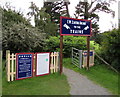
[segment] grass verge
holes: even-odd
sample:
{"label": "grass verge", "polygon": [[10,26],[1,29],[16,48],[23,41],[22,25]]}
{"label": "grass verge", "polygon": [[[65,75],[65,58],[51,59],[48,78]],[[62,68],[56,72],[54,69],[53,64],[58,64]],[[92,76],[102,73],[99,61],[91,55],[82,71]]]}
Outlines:
{"label": "grass verge", "polygon": [[98,84],[103,87],[108,89],[112,94],[117,95],[118,95],[118,74],[109,69],[107,66],[103,65],[96,65],[90,68],[90,69],[88,72],[85,68],[81,69],[80,69],[74,65],[71,64],[71,59],[69,58],[65,58],[63,61],[63,63],[65,67],[73,70],[80,73],[81,74],[87,76],[87,78],[91,80],[95,83]]}
{"label": "grass verge", "polygon": [[2,95],[69,95],[70,88],[68,83],[67,80],[66,76],[62,74],[61,76],[59,73],[58,73],[42,76],[30,78],[29,79],[19,80],[11,82],[7,82],[6,79],[6,73],[4,70],[2,73],[3,76],[2,77],[3,82],[2,85],[3,90],[2,88]]}

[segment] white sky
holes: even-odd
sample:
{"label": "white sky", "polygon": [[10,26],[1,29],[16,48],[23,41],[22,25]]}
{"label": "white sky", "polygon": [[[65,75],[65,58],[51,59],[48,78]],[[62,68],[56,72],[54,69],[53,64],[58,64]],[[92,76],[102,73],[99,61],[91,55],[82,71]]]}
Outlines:
{"label": "white sky", "polygon": [[[109,30],[113,29],[112,28],[112,24],[115,28],[116,27],[118,26],[118,1],[112,4],[111,5],[111,9],[115,11],[115,18],[112,18],[112,15],[101,12],[99,13],[100,19],[99,24],[100,30],[101,32]],[[38,7],[42,7],[43,5],[43,0],[0,0],[0,5],[3,5],[1,6],[5,5],[6,2],[10,2],[10,5],[15,7],[16,10],[21,10],[24,14],[25,18],[26,17],[26,13],[30,12],[29,11],[29,9],[28,9],[30,5],[30,2],[33,1]],[[70,1],[69,10],[71,16],[73,16],[73,15],[75,11],[75,6],[78,4],[79,0],[68,0]],[[33,22],[32,23],[33,25]]]}

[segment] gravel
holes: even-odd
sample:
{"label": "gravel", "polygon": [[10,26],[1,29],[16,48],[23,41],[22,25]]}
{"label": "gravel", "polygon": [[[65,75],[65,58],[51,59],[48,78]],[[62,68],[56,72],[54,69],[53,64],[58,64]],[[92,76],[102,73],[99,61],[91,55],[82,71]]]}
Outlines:
{"label": "gravel", "polygon": [[71,88],[70,90],[70,94],[73,95],[113,95],[111,94],[107,91],[108,90],[96,84],[91,81],[86,77],[76,72],[75,72],[72,70],[65,68],[63,68],[63,72],[67,77],[68,82]]}

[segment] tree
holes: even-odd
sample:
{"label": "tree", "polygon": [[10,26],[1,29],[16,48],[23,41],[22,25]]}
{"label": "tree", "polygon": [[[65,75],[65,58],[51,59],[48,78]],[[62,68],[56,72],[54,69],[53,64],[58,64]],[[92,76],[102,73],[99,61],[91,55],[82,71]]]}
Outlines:
{"label": "tree", "polygon": [[65,0],[57,0],[59,1],[51,2],[44,2],[44,8],[46,8],[45,12],[49,14],[51,17],[51,21],[52,21],[58,25],[59,25],[60,21],[60,16],[65,16],[69,17],[69,15],[68,6],[66,5],[71,4]]}
{"label": "tree", "polygon": [[29,7],[32,11],[27,14],[36,17],[34,18],[35,26],[36,27],[40,30],[41,30],[42,33],[46,33],[47,36],[51,35],[52,36],[56,36],[57,32],[56,34],[58,26],[53,22],[52,22],[50,18],[52,17],[47,13],[45,12],[46,8],[42,7],[44,8],[38,9],[40,8],[36,6],[35,3],[32,2],[30,7]]}
{"label": "tree", "polygon": [[10,9],[8,10],[9,9],[4,9],[2,8],[3,13],[2,20],[3,27],[2,28],[2,34],[3,38],[2,39],[2,43],[3,51],[7,50],[8,49],[15,53],[17,52],[21,52],[36,51],[42,51],[44,43],[44,36],[46,35],[41,34],[39,30],[38,29],[31,26],[28,20],[23,17],[20,13],[17,13],[14,9],[14,11]]}
{"label": "tree", "polygon": [[75,15],[74,13],[75,17],[75,18],[79,18],[84,19],[92,20],[92,31],[95,35],[98,31],[99,33],[99,25],[96,23],[99,21],[99,17],[97,13],[101,11],[106,13],[110,13],[114,16],[115,15],[113,10],[110,9],[110,4],[112,1],[116,1],[114,0],[109,0],[109,2],[108,2],[105,0],[91,0],[91,3],[86,2],[82,2],[80,1],[75,8],[76,8]]}
{"label": "tree", "polygon": [[11,7],[12,9],[11,5],[6,4],[5,6],[7,7],[3,8],[5,7],[2,8],[1,6],[2,14],[2,26],[4,27],[5,26],[9,26],[9,27],[13,25],[15,23],[24,23],[26,25],[31,27],[31,25],[29,21],[29,20],[24,17],[23,16],[22,12],[18,11],[14,10],[16,9],[12,10]]}
{"label": "tree", "polygon": [[34,17],[35,27],[38,26],[38,21],[37,21],[39,17],[39,7],[36,6],[35,3],[31,2],[31,6],[29,8],[31,11],[27,13],[28,16],[33,17]]}

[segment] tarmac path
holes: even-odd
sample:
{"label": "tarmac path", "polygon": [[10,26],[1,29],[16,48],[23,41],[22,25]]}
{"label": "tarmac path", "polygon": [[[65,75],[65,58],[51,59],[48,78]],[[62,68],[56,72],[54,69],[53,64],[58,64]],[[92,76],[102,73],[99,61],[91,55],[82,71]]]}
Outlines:
{"label": "tarmac path", "polygon": [[113,95],[107,91],[108,90],[96,84],[91,81],[86,77],[76,72],[75,72],[72,70],[65,68],[63,68],[63,72],[67,77],[68,82],[71,88],[70,90],[70,94],[73,95]]}

